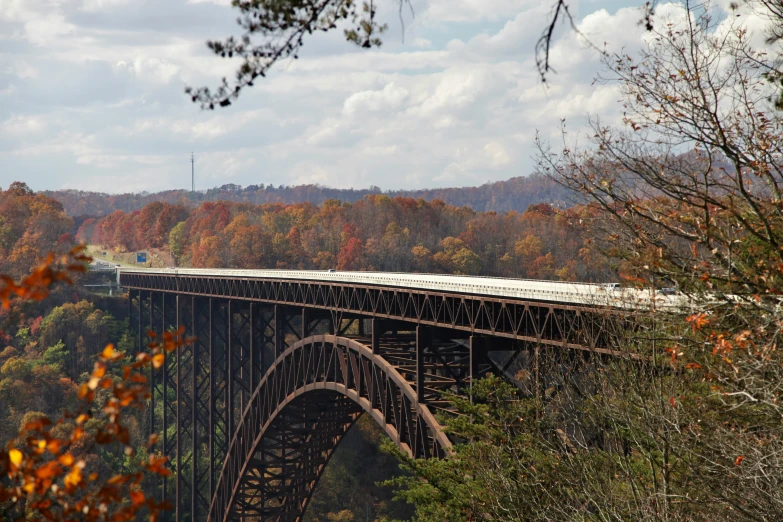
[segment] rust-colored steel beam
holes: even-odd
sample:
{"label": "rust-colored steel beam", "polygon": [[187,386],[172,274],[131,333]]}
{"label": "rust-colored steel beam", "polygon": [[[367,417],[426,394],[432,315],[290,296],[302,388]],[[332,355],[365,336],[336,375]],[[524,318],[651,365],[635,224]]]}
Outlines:
{"label": "rust-colored steel beam", "polygon": [[[338,317],[350,317],[383,318],[452,329],[496,337],[502,337],[561,347],[611,353],[608,349],[609,324],[622,313],[612,309],[551,302],[540,302],[472,295],[463,295],[421,290],[357,284],[245,278],[241,277],[149,274],[128,272],[120,274],[120,284],[130,290],[170,292],[179,294],[252,301],[280,306],[285,305],[330,311]],[[281,342],[276,348],[284,349]]]}
{"label": "rust-colored steel beam", "polygon": [[[427,406],[418,402],[416,390],[391,364],[364,344],[352,339],[330,335],[315,335],[296,342],[279,355],[252,395],[234,434],[212,501],[209,521],[226,521],[250,517],[259,520],[300,520],[323,468],[344,434],[362,411],[369,413],[404,452],[416,457],[443,456],[450,450],[451,444]],[[291,421],[289,415],[302,415],[306,420]]]}

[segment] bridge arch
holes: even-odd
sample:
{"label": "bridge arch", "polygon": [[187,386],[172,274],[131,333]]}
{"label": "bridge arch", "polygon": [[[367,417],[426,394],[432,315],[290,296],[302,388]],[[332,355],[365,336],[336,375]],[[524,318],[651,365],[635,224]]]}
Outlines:
{"label": "bridge arch", "polygon": [[212,522],[226,522],[233,519],[300,521],[323,470],[336,447],[361,413],[366,412],[380,425],[399,448],[414,457],[444,456],[450,450],[451,444],[428,407],[418,403],[416,390],[392,365],[365,345],[353,339],[331,335],[316,335],[299,340],[278,356],[254,390],[232,437],[226,458],[215,487],[208,520]]}

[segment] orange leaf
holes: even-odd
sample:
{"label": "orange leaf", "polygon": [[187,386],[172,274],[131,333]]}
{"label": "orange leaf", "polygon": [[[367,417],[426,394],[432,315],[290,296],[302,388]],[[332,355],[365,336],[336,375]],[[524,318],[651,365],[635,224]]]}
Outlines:
{"label": "orange leaf", "polygon": [[745,458],[745,456],[743,455],[736,457],[734,464],[736,465],[734,466],[739,466],[743,461]]}
{"label": "orange leaf", "polygon": [[126,483],[131,478],[128,476],[120,475],[116,475],[109,479],[107,483],[113,485],[120,485]]}
{"label": "orange leaf", "polygon": [[96,363],[95,368],[92,374],[92,376],[98,378],[102,378],[105,374],[106,370],[106,366],[104,364],[100,363]]}
{"label": "orange leaf", "polygon": [[62,445],[60,440],[56,439],[52,439],[47,442],[47,448],[50,453],[55,454],[59,453],[61,446]]}
{"label": "orange leaf", "polygon": [[66,488],[72,488],[78,486],[82,480],[82,476],[81,467],[77,466],[72,467],[71,471],[65,476],[64,481]]}
{"label": "orange leaf", "polygon": [[108,344],[101,353],[100,356],[101,359],[111,361],[116,360],[122,357],[122,353],[115,350],[113,344]]}
{"label": "orange leaf", "polygon": [[42,465],[35,470],[35,476],[41,479],[49,479],[60,475],[61,469],[58,463],[54,461],[50,461]]}
{"label": "orange leaf", "polygon": [[16,449],[11,449],[9,452],[9,458],[14,467],[18,467],[21,465],[23,458],[22,452]]}
{"label": "orange leaf", "polygon": [[137,507],[143,504],[145,500],[145,497],[143,493],[139,491],[131,491],[130,494],[131,500],[133,504]]}
{"label": "orange leaf", "polygon": [[65,453],[58,458],[58,462],[63,465],[66,466],[72,466],[74,462],[74,460],[73,456],[69,453]]}
{"label": "orange leaf", "polygon": [[154,355],[152,358],[153,367],[156,369],[160,368],[163,364],[165,359],[165,355],[162,353],[161,353]]}
{"label": "orange leaf", "polygon": [[686,322],[690,323],[694,332],[695,332],[703,328],[709,321],[707,314],[702,312],[700,312],[690,316],[686,318]]}

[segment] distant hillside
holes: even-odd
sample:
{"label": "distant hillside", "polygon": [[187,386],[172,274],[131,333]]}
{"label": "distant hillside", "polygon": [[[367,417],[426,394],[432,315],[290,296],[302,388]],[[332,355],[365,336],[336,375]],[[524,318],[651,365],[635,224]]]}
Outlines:
{"label": "distant hillside", "polygon": [[365,189],[337,189],[314,185],[285,186],[255,185],[244,187],[232,184],[194,193],[184,190],[171,190],[154,193],[112,194],[74,190],[44,191],[46,195],[61,202],[68,215],[75,216],[98,216],[107,215],[117,210],[128,212],[139,209],[154,201],[184,204],[189,207],[198,206],[203,202],[223,200],[256,204],[269,203],[281,203],[288,204],[308,202],[318,205],[330,199],[353,203],[370,194],[385,194],[392,197],[400,196],[429,200],[439,199],[453,206],[468,206],[480,212],[492,211],[501,212],[513,211],[524,212],[531,204],[544,203],[556,205],[573,203],[573,194],[544,176],[532,175],[482,185],[477,187],[447,188],[414,190],[384,191],[377,187]]}

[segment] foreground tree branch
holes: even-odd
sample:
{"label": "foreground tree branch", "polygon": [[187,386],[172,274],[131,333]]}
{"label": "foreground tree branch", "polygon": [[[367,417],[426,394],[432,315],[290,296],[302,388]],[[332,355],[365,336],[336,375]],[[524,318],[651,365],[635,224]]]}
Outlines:
{"label": "foreground tree branch", "polygon": [[[128,356],[109,345],[100,353],[89,378],[79,388],[80,408],[74,412],[65,412],[60,418],[53,420],[41,415],[25,423],[17,437],[0,450],[0,519],[19,521],[39,520],[56,521],[131,521],[145,517],[152,521],[158,520],[162,511],[171,507],[170,503],[158,502],[146,496],[141,486],[148,476],[170,476],[166,457],[155,454],[154,449],[158,437],[153,435],[146,443],[147,456],[140,459],[139,471],[114,475],[107,480],[87,466],[85,448],[93,444],[102,447],[120,446],[126,456],[134,456],[135,452],[126,423],[136,410],[143,410],[150,396],[145,374],[162,366],[167,355],[192,340],[183,338],[184,328],[176,332],[166,332],[161,335],[149,332],[148,351],[137,353],[135,360],[118,367]],[[0,290],[0,297],[7,308],[11,299],[42,300],[47,296],[52,286],[61,282],[70,283],[72,274],[84,271],[91,258],[83,254],[85,246],[77,246],[59,259],[50,253],[30,275],[17,282],[9,276],[0,276],[4,286]]]}
{"label": "foreground tree branch", "polygon": [[[206,87],[186,89],[192,100],[201,104],[202,108],[212,109],[216,106],[227,106],[237,99],[244,88],[251,87],[258,77],[264,77],[275,63],[286,58],[297,58],[306,36],[316,32],[325,32],[335,29],[344,21],[350,25],[343,31],[347,41],[363,48],[379,47],[382,42],[379,36],[387,30],[387,25],[377,23],[377,6],[374,0],[363,0],[360,6],[357,0],[243,0],[234,0],[233,5],[242,13],[237,22],[245,33],[238,39],[230,37],[223,41],[211,41],[206,44],[217,55],[223,58],[242,58],[242,62],[231,85],[225,77],[214,92]],[[399,0],[401,9],[408,0]],[[254,37],[260,37],[260,43],[253,43]]]}
{"label": "foreground tree branch", "polygon": [[[377,20],[378,2],[397,2],[404,32],[403,11],[406,6],[414,13],[409,0],[254,0],[234,0],[232,5],[240,11],[237,22],[244,33],[238,38],[231,36],[222,41],[210,41],[206,44],[215,54],[223,58],[243,60],[231,82],[224,77],[216,89],[187,87],[185,91],[194,103],[199,103],[204,110],[230,106],[246,88],[252,87],[259,77],[263,79],[277,62],[290,58],[297,59],[307,37],[313,33],[334,31],[341,25],[348,26],[343,30],[346,41],[362,48],[380,47],[388,25]],[[542,81],[546,81],[547,75],[554,71],[550,62],[550,52],[558,23],[568,23],[573,31],[580,33],[570,9],[570,3],[565,0],[556,0],[550,16],[534,49],[537,70]],[[643,23],[648,29],[652,27],[654,4],[649,2],[644,5]],[[586,37],[584,42],[596,48]]]}

